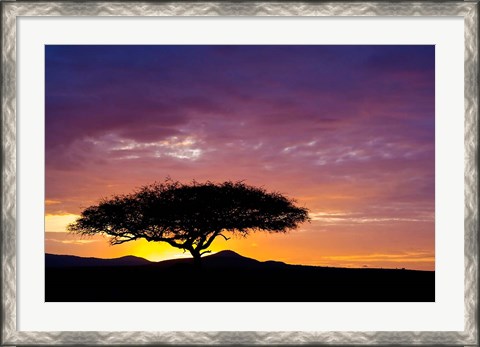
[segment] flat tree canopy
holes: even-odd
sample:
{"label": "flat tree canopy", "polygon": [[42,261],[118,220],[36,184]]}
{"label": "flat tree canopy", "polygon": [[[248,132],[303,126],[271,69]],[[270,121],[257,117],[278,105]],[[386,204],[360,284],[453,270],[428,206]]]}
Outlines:
{"label": "flat tree canopy", "polygon": [[239,234],[245,236],[254,231],[283,232],[294,229],[301,223],[309,220],[307,208],[295,206],[295,201],[275,192],[268,192],[264,189],[247,185],[242,182],[226,182],[218,184],[210,182],[202,183],[194,182],[187,184],[168,180],[162,183],[147,185],[128,195],[119,195],[101,200],[99,204],[86,208],[75,222],[68,226],[69,231],[83,235],[103,234],[110,236],[110,244],[118,244],[143,238],[149,241],[165,242],[177,248],[189,251],[198,263],[216,237],[220,236],[228,240],[226,233]]}

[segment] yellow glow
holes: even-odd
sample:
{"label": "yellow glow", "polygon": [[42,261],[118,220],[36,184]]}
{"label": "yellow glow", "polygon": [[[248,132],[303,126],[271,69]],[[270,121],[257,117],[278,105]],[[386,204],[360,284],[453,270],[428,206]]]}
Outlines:
{"label": "yellow glow", "polygon": [[[292,240],[286,235],[275,235],[253,234],[248,238],[234,237],[226,242],[223,238],[216,239],[210,248],[212,254],[222,250],[233,250],[244,256],[256,259],[260,261],[275,260],[293,264],[340,267],[401,268],[429,270],[435,270],[434,255],[429,249],[399,253],[394,252],[388,253],[366,252],[362,254],[351,254],[350,248],[333,251],[327,246],[324,250],[317,247],[310,249],[306,243],[296,247],[292,247]],[[144,258],[153,261],[159,261],[176,258],[187,258],[191,257],[190,253],[176,249],[163,242],[148,242],[143,239],[113,246],[109,245],[107,237],[98,236],[86,238],[66,233],[55,232],[46,234],[46,252],[56,254],[70,254],[87,257],[110,258],[132,255]],[[302,237],[299,233],[296,238]]]}
{"label": "yellow glow", "polygon": [[131,251],[133,255],[144,258],[151,261],[160,261],[175,258],[190,257],[190,252],[182,253],[182,251],[171,247],[171,246],[166,243],[162,242],[148,242],[144,240],[139,240],[131,244]]}
{"label": "yellow glow", "polygon": [[335,256],[321,257],[326,260],[339,261],[353,261],[358,262],[377,261],[400,262],[434,262],[434,256],[421,253],[416,254],[414,253],[408,253],[406,254],[376,254],[354,255],[345,255]]}
{"label": "yellow glow", "polygon": [[75,221],[79,216],[80,215],[70,214],[60,214],[62,215],[47,214],[45,217],[45,231],[50,232],[66,232],[66,229],[67,225]]}

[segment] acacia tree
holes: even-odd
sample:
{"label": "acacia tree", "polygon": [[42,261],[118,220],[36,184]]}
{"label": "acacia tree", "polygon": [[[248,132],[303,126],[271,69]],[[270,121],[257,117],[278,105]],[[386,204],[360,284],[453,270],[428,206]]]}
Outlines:
{"label": "acacia tree", "polygon": [[119,244],[143,238],[149,241],[165,242],[174,247],[190,252],[196,265],[200,266],[201,256],[211,251],[206,250],[218,236],[229,240],[226,234],[239,234],[245,236],[254,231],[283,232],[294,229],[301,223],[309,220],[307,209],[295,205],[295,201],[275,192],[268,192],[264,189],[247,185],[242,182],[226,182],[218,184],[210,182],[185,184],[168,180],[162,183],[156,183],[142,187],[131,194],[113,196],[85,209],[77,220],[68,226],[69,231],[82,235],[103,234],[109,236],[111,245]]}

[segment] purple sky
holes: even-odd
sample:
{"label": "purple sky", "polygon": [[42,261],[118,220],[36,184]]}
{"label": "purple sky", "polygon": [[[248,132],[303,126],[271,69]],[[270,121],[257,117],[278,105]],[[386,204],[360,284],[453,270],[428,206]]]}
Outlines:
{"label": "purple sky", "polygon": [[429,255],[429,267],[433,266],[434,242],[434,153],[435,46],[46,46],[46,194],[48,215],[78,214],[82,208],[109,194],[127,193],[139,186],[169,177],[183,181],[205,181],[244,180],[248,183],[284,193],[310,209],[313,222],[303,227],[314,244],[322,233],[322,242],[340,237],[338,233],[352,233],[350,245],[335,246],[340,257],[355,253],[355,247],[369,250],[366,254],[391,254],[417,252]]}

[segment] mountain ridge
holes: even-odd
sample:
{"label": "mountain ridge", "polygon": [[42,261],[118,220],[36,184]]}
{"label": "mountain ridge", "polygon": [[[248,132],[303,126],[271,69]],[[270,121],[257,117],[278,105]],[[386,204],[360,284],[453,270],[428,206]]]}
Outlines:
{"label": "mountain ridge", "polygon": [[[377,302],[400,301],[435,301],[435,272],[393,269],[355,268],[340,268],[299,265],[292,265],[274,261],[263,262],[242,256],[232,251],[217,253],[203,257],[201,269],[195,266],[192,258],[171,259],[155,263],[141,258],[125,257],[114,259],[86,259],[77,257],[46,255],[45,280],[45,301],[64,302],[70,301],[81,302],[103,301],[110,302],[296,302],[334,301],[338,302],[373,301]],[[56,260],[52,267],[52,259]]]}
{"label": "mountain ridge", "polygon": [[[76,267],[91,266],[95,267],[100,266],[138,266],[142,265],[163,266],[175,265],[183,263],[193,263],[193,258],[177,258],[164,260],[156,262],[148,260],[144,258],[130,255],[116,258],[114,258],[81,257],[81,256],[45,253],[45,263],[47,267]],[[223,264],[232,263],[237,263],[242,262],[242,264],[249,263],[262,263],[259,261],[251,258],[245,257],[231,250],[224,250],[211,255],[208,255],[202,258],[203,263],[209,264],[212,260],[220,262],[220,259]]]}
{"label": "mountain ridge", "polygon": [[[79,256],[45,253],[45,267],[104,267],[108,266],[112,267],[123,266],[151,266],[160,267],[185,266],[193,263],[193,258],[178,258],[168,259],[156,262],[140,257],[129,255],[116,258],[107,258],[85,257]],[[324,266],[290,264],[280,261],[273,260],[261,261],[251,258],[243,256],[232,250],[222,250],[222,251],[202,257],[202,265],[209,267],[248,267],[281,268],[317,268],[330,269],[361,270],[393,270],[434,272],[424,270],[396,269],[392,268],[388,269],[376,268],[348,268]]]}

